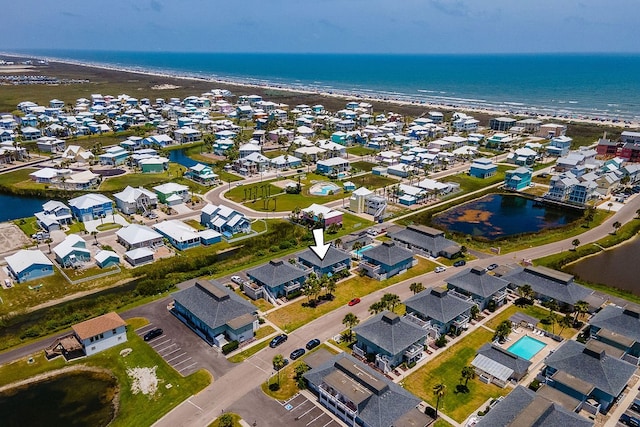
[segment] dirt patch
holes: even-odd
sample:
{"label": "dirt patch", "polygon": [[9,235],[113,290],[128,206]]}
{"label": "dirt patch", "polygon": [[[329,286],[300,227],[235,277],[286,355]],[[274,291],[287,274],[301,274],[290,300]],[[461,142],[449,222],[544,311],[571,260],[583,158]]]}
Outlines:
{"label": "dirt patch", "polygon": [[32,245],[31,241],[22,231],[19,227],[12,223],[0,223],[0,248],[2,248],[2,252],[7,252],[22,248],[26,245]]}
{"label": "dirt patch", "polygon": [[297,185],[297,182],[290,179],[286,179],[278,181],[277,181],[270,183],[275,186],[283,189],[287,187],[290,184]]}
{"label": "dirt patch", "polygon": [[132,379],[131,390],[134,395],[140,393],[145,395],[152,396],[157,392],[158,380],[156,373],[157,366],[150,368],[145,368],[141,367],[131,368],[127,370],[127,375]]}

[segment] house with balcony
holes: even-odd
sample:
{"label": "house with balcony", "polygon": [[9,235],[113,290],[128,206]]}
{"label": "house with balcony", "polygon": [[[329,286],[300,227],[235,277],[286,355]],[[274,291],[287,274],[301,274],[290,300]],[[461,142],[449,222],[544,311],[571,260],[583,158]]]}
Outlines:
{"label": "house with balcony", "polygon": [[113,214],[113,203],[110,199],[103,195],[98,193],[89,193],[68,201],[73,215],[77,220],[83,222],[102,218]]}
{"label": "house with balcony", "polygon": [[515,140],[510,134],[502,133],[496,133],[487,139],[486,144],[486,148],[495,148],[502,149],[506,146],[510,146]]}
{"label": "house with balcony", "polygon": [[189,187],[185,185],[170,182],[152,188],[155,191],[159,201],[170,206],[187,202],[190,198],[189,191]]}
{"label": "house with balcony", "polygon": [[227,206],[221,204],[219,205],[208,204],[201,210],[200,223],[220,233],[228,239],[233,237],[236,233],[251,233],[251,222],[245,215]]}
{"label": "house with balcony", "polygon": [[606,353],[614,357],[618,357],[636,365],[640,364],[640,312],[631,308],[625,308],[615,305],[610,304],[592,316],[589,321],[589,329],[591,340],[597,340],[605,344],[604,348]]}
{"label": "house with balcony", "polygon": [[143,248],[151,248],[153,249],[159,246],[163,245],[163,236],[149,227],[144,225],[135,224],[131,224],[116,231],[117,241],[128,250]]}
{"label": "house with balcony", "polygon": [[488,273],[487,269],[476,267],[465,270],[447,279],[447,285],[449,289],[471,298],[473,303],[477,305],[481,311],[487,308],[492,300],[497,308],[506,303],[507,299],[507,288],[509,284],[507,281]]}
{"label": "house with balcony", "polygon": [[507,131],[512,127],[516,125],[517,121],[516,119],[508,117],[499,117],[490,119],[489,126],[491,130],[504,132]]}
{"label": "house with balcony", "polygon": [[302,219],[309,224],[319,223],[322,228],[325,228],[333,224],[341,225],[343,220],[342,212],[329,208],[323,205],[315,204],[315,203],[301,210]]}
{"label": "house with balcony", "polygon": [[325,160],[321,160],[316,163],[316,172],[320,174],[327,175],[333,175],[348,171],[350,168],[350,162],[347,160],[340,157],[333,157]]}
{"label": "house with balcony", "polygon": [[196,165],[189,167],[185,175],[188,178],[203,185],[207,186],[216,184],[219,180],[219,176],[215,173],[213,171],[211,167],[200,163],[196,164]]}
{"label": "house with balcony", "polygon": [[134,188],[128,185],[122,192],[114,193],[113,195],[116,201],[116,205],[119,210],[125,214],[130,215],[139,212],[145,213],[152,209],[156,208],[158,201],[156,194],[142,187]]}
{"label": "house with balcony", "polygon": [[270,160],[270,164],[272,168],[279,169],[279,170],[300,167],[302,164],[302,160],[294,156],[285,154],[274,158]]}
{"label": "house with balcony", "polygon": [[491,159],[485,158],[477,158],[479,159],[474,159],[470,167],[470,171],[469,172],[470,176],[482,179],[488,178],[496,174],[497,170],[497,166]]}
{"label": "house with balcony", "polygon": [[52,275],[54,274],[53,264],[41,250],[18,250],[15,254],[5,257],[7,265],[7,270],[10,276],[14,278],[19,283],[21,283]]}
{"label": "house with balcony", "polygon": [[105,149],[105,153],[99,155],[99,160],[101,165],[105,165],[116,166],[122,164],[126,162],[130,155],[128,151],[124,148],[120,146],[116,146]]}
{"label": "house with balcony", "polygon": [[438,339],[441,335],[446,334],[452,331],[458,332],[466,329],[471,318],[471,308],[474,304],[469,297],[466,297],[444,288],[434,288],[432,289],[427,289],[417,294],[412,296],[405,301],[406,311],[406,317],[426,330],[431,339]]}
{"label": "house with balcony", "polygon": [[362,260],[359,265],[359,270],[363,271],[368,276],[378,280],[384,280],[399,274],[403,273],[410,268],[416,265],[418,261],[414,257],[413,252],[392,242],[385,242],[377,246],[362,253]]}
{"label": "house with balcony", "polygon": [[375,363],[377,368],[386,373],[403,363],[412,364],[423,358],[423,350],[427,335],[427,331],[415,323],[390,311],[385,311],[370,318],[352,329],[356,337],[356,342],[353,347],[354,355],[364,358],[369,354],[375,354]]}
{"label": "house with balcony", "polygon": [[446,238],[444,232],[434,228],[418,225],[409,225],[404,229],[388,235],[395,243],[419,254],[423,254],[427,256],[436,257],[442,256],[449,259],[456,257],[461,252],[461,246],[453,241]]}
{"label": "house with balcony", "polygon": [[283,261],[274,261],[272,260],[268,263],[247,271],[246,273],[249,279],[255,283],[259,287],[263,287],[270,297],[274,299],[288,294],[301,288],[305,281],[309,273],[288,263]]}
{"label": "house with balcony", "polygon": [[153,225],[153,228],[163,236],[168,239],[171,244],[178,250],[184,250],[199,246],[201,243],[201,239],[197,230],[190,226],[179,220],[166,220]]}
{"label": "house with balcony", "polygon": [[210,345],[221,347],[229,341],[235,341],[244,342],[253,338],[255,332],[258,328],[257,309],[250,303],[218,282],[213,280],[198,279],[193,286],[188,287],[172,294],[174,305],[172,312],[183,322]]}
{"label": "house with balcony", "polygon": [[329,278],[330,277],[339,272],[345,270],[349,270],[351,263],[351,258],[349,254],[331,245],[326,254],[322,259],[313,251],[309,249],[298,255],[298,263],[302,265],[306,268],[311,268],[318,278],[326,274]]}
{"label": "house with balcony", "polygon": [[550,143],[546,146],[546,150],[548,155],[560,157],[565,156],[569,153],[573,139],[564,135],[560,135],[551,139]]}
{"label": "house with balcony", "polygon": [[72,326],[73,332],[81,344],[87,357],[127,341],[126,330],[126,323],[116,312],[111,312],[106,314],[90,319]]}
{"label": "house with balcony", "polygon": [[72,223],[72,214],[70,208],[60,201],[51,200],[43,204],[43,211],[34,213],[34,215],[39,226],[44,230],[48,231],[48,232],[61,229],[64,225],[68,225]]}
{"label": "house with balcony", "polygon": [[534,293],[535,298],[544,301],[555,300],[560,306],[565,305],[570,312],[576,302],[587,300],[593,291],[585,287],[574,282],[574,276],[545,267],[541,266],[530,266],[526,267],[517,267],[501,277],[508,282],[510,287],[518,287],[526,284],[530,285]]}
{"label": "house with balcony", "polygon": [[532,174],[532,170],[528,168],[524,167],[519,167],[512,170],[505,171],[505,176],[504,185],[506,189],[516,191],[520,191],[525,189],[529,187],[531,183]]}
{"label": "house with balcony", "polygon": [[198,130],[188,127],[183,127],[175,130],[174,133],[174,139],[178,144],[182,144],[194,142],[199,141],[202,137],[202,133]]}
{"label": "house with balcony", "polygon": [[538,152],[528,147],[524,147],[516,149],[513,153],[509,153],[507,156],[507,162],[519,166],[524,166],[529,167],[534,165],[538,156]]}
{"label": "house with balcony", "polygon": [[56,261],[64,268],[70,268],[82,266],[85,263],[89,262],[91,258],[91,252],[86,247],[86,241],[76,234],[70,234],[59,244],[53,248],[53,253],[54,251]]}
{"label": "house with balcony", "polygon": [[636,372],[637,366],[618,358],[607,355],[597,340],[590,340],[586,345],[572,340],[566,341],[545,359],[545,366],[542,371],[546,385],[572,397],[582,403],[580,409],[595,415],[599,412],[606,413],[623,392]]}
{"label": "house with balcony", "polygon": [[481,382],[489,383],[493,383],[503,388],[511,381],[519,381],[527,374],[532,362],[517,355],[497,345],[490,343],[485,343],[476,353],[476,355],[471,364],[474,368]]}
{"label": "house with balcony", "polygon": [[385,376],[349,355],[342,353],[330,358],[303,374],[309,388],[318,398],[318,402],[339,418],[349,426],[387,427],[392,426],[402,426],[425,427],[431,424],[434,420],[417,409],[420,399],[385,377]]}
{"label": "house with balcony", "polygon": [[65,141],[54,137],[45,136],[37,139],[37,144],[38,150],[43,152],[52,153],[63,152],[65,149],[65,145],[66,145]]}

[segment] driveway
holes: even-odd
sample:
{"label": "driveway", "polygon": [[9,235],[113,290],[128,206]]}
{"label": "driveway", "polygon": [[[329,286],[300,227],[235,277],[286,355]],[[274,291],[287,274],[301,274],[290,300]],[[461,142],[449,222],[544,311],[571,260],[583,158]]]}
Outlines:
{"label": "driveway", "polygon": [[84,223],[85,228],[88,233],[95,231],[98,232],[97,227],[102,224],[106,224],[113,223],[119,224],[123,227],[129,225],[129,222],[119,214],[115,214],[113,215],[107,215],[105,218],[96,220],[86,221]]}

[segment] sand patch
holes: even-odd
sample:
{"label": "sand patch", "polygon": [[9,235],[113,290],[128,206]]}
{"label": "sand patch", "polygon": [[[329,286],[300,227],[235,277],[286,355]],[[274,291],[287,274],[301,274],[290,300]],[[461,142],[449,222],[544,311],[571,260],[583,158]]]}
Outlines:
{"label": "sand patch", "polygon": [[147,395],[152,396],[156,393],[158,385],[158,379],[156,375],[156,370],[157,366],[150,368],[139,367],[127,369],[127,375],[132,379],[131,390],[134,395],[140,393]]}
{"label": "sand patch", "polygon": [[286,188],[289,184],[297,185],[297,181],[294,181],[290,179],[287,179],[283,180],[277,181],[270,183],[275,186],[283,189]]}
{"label": "sand patch", "polygon": [[9,222],[0,223],[0,246],[2,252],[7,252],[22,248],[26,245],[32,245],[33,243],[22,231],[19,227],[14,224]]}
{"label": "sand patch", "polygon": [[150,88],[153,90],[167,90],[178,89],[182,86],[180,86],[169,84],[162,84],[160,85],[155,85]]}
{"label": "sand patch", "polygon": [[469,209],[464,211],[462,215],[456,220],[469,223],[475,223],[488,222],[491,215],[491,212],[474,209]]}

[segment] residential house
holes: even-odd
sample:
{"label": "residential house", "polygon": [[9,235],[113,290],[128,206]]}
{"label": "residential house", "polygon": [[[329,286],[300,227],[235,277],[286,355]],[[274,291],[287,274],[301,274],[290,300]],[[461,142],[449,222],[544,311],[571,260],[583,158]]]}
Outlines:
{"label": "residential house", "polygon": [[599,139],[596,148],[597,153],[598,157],[609,158],[616,157],[619,153],[622,144],[616,141],[612,141],[604,137]]}
{"label": "residential house", "polygon": [[113,202],[105,196],[99,193],[89,193],[68,201],[73,215],[77,220],[83,222],[102,218],[113,214]]}
{"label": "residential house", "polygon": [[126,162],[129,156],[129,152],[121,146],[115,146],[109,148],[105,150],[105,153],[99,155],[99,160],[102,165],[107,165],[116,166],[122,164]]}
{"label": "residential house", "polygon": [[94,157],[93,153],[79,146],[75,145],[69,145],[65,150],[62,155],[62,160],[67,160],[71,162],[84,163],[90,163]]}
{"label": "residential house", "polygon": [[261,153],[261,147],[258,145],[251,143],[248,143],[241,145],[238,150],[240,158],[244,158],[253,153]]}
{"label": "residential house", "polygon": [[387,202],[385,198],[377,195],[373,192],[364,187],[360,187],[352,192],[349,201],[349,209],[356,213],[365,213],[373,216],[377,218],[382,218],[386,209]]}
{"label": "residential house", "polygon": [[53,264],[41,250],[20,250],[14,254],[4,258],[7,264],[8,273],[19,283],[21,283],[49,276],[54,274]]}
{"label": "residential house", "polygon": [[416,397],[378,372],[351,356],[342,353],[332,357],[303,374],[310,390],[318,396],[318,402],[350,426],[384,427],[393,426],[403,426],[426,427],[434,421],[417,409],[420,399]]}
{"label": "residential house", "polygon": [[591,339],[596,340],[606,344],[605,351],[612,356],[621,358],[637,366],[640,362],[640,313],[635,309],[622,307],[610,304],[606,306],[600,311],[594,314],[589,320],[589,330]]}
{"label": "residential house", "polygon": [[76,234],[70,234],[59,244],[53,248],[56,260],[59,264],[65,268],[78,267],[85,263],[89,262],[91,258],[91,252],[87,249],[85,240]]}
{"label": "residential house", "polygon": [[40,129],[31,126],[27,126],[22,128],[21,129],[22,136],[24,141],[35,141],[42,136],[42,133]]}
{"label": "residential house", "polygon": [[473,177],[484,179],[488,178],[496,174],[497,170],[497,166],[491,159],[485,158],[479,158],[473,160],[472,165],[471,163],[469,174]]}
{"label": "residential house", "polygon": [[517,355],[501,347],[491,343],[486,343],[476,352],[476,356],[471,363],[481,381],[487,383],[493,383],[503,388],[511,381],[519,381],[527,374],[532,362]]}
{"label": "residential house", "polygon": [[386,374],[402,363],[412,364],[421,359],[427,334],[426,330],[415,323],[390,311],[385,311],[368,319],[353,329],[356,337],[356,342],[353,347],[353,354],[365,359],[367,355],[374,354],[376,367]]}
{"label": "residential house", "polygon": [[80,342],[87,356],[89,356],[105,350],[127,341],[126,328],[126,323],[116,312],[111,312],[92,319],[73,325],[72,329],[75,335]]}
{"label": "residential house", "polygon": [[518,167],[518,168],[506,171],[505,176],[504,185],[506,189],[516,191],[520,191],[529,187],[531,183],[532,173],[531,169],[524,167]]}
{"label": "residential house", "polygon": [[108,250],[99,250],[95,256],[96,265],[101,268],[106,268],[111,266],[120,264],[120,258],[118,254],[112,251]]}
{"label": "residential house", "polygon": [[551,123],[541,125],[538,132],[536,136],[549,139],[560,136],[564,136],[566,133],[567,127],[566,125]]}
{"label": "residential house", "polygon": [[140,168],[142,173],[161,173],[165,172],[168,168],[169,163],[169,159],[159,156],[150,156],[152,157],[145,158],[138,161],[137,163]]}
{"label": "residential house", "polygon": [[72,218],[71,209],[63,203],[55,200],[51,200],[43,204],[43,211],[35,213],[34,215],[39,226],[44,230],[49,232],[61,229],[63,225],[68,225],[72,223]]}
{"label": "residential house", "polygon": [[314,146],[304,146],[297,148],[294,152],[295,156],[299,157],[304,161],[312,162],[316,162],[320,159],[324,157],[326,150],[322,148]]}
{"label": "residential house", "polygon": [[145,213],[152,209],[156,208],[158,200],[156,194],[142,187],[134,188],[128,185],[122,192],[114,193],[113,196],[115,199],[117,208],[125,214],[130,215],[140,212]]}
{"label": "residential house", "polygon": [[552,138],[550,142],[546,148],[547,154],[560,157],[568,154],[571,147],[572,142],[572,138],[563,135]]}
{"label": "residential house", "polygon": [[461,294],[463,298],[471,298],[472,302],[478,306],[481,311],[487,308],[494,303],[496,308],[507,302],[507,288],[510,282],[489,273],[485,268],[474,267],[467,269],[448,278],[447,283],[449,289]]}
{"label": "residential house", "polygon": [[278,156],[270,160],[270,164],[272,168],[279,169],[283,169],[296,168],[302,166],[302,160],[294,156],[285,154],[285,155]]}
{"label": "residential house", "polygon": [[311,268],[318,278],[326,274],[329,278],[330,277],[339,272],[345,270],[349,270],[351,263],[351,258],[349,254],[331,245],[323,258],[320,258],[315,252],[310,249],[307,250],[298,255],[298,262],[306,268]]}
{"label": "residential house", "polygon": [[189,188],[188,186],[171,182],[154,187],[152,188],[156,193],[160,202],[171,206],[182,203],[186,202],[190,199]]}
{"label": "residential house", "polygon": [[510,286],[520,287],[527,284],[531,286],[536,298],[544,301],[555,300],[559,305],[564,306],[571,310],[577,301],[586,300],[594,292],[585,287],[574,282],[572,275],[560,272],[546,267],[538,266],[529,266],[527,267],[518,267],[501,277],[510,283]]}
{"label": "residential house", "polygon": [[486,148],[495,148],[502,149],[506,146],[510,146],[515,140],[511,135],[503,133],[496,133],[487,139],[486,144]]}
{"label": "residential house", "polygon": [[442,256],[450,259],[455,257],[460,254],[461,246],[451,240],[445,238],[445,233],[434,228],[418,225],[411,225],[406,228],[397,232],[388,235],[395,243],[408,249],[428,256],[437,257]]}
{"label": "residential house", "polygon": [[470,313],[471,308],[474,304],[467,300],[458,297],[448,290],[443,288],[434,288],[432,289],[427,289],[405,300],[406,312],[406,317],[426,330],[430,337],[435,340],[451,331],[461,331],[466,329],[471,318]]}
{"label": "residential house", "polygon": [[490,119],[489,126],[491,130],[503,132],[508,131],[512,127],[516,125],[517,120],[509,117],[499,117]]}
{"label": "residential house", "polygon": [[547,398],[541,393],[542,389],[537,393],[523,386],[518,386],[479,419],[475,427],[514,426],[555,427],[559,426],[584,427],[593,427],[594,422],[575,413],[573,409],[568,409],[562,404],[568,399]]}
{"label": "residential house", "polygon": [[598,185],[596,182],[587,180],[579,180],[570,172],[566,172],[559,175],[555,175],[551,178],[548,191],[544,196],[544,198],[555,201],[572,203],[578,205],[583,205],[593,199],[598,197],[597,189]]}
{"label": "residential house", "polygon": [[391,242],[385,242],[377,246],[362,253],[362,260],[359,265],[359,269],[369,276],[378,280],[382,280],[387,279],[397,274],[400,274],[417,264],[417,260],[413,257],[413,252]]}
{"label": "residential house", "polygon": [[181,221],[177,220],[166,220],[153,225],[153,228],[166,238],[167,238],[174,247],[179,250],[184,250],[195,247],[200,246],[201,240],[197,230]]}
{"label": "residential house", "polygon": [[329,175],[337,175],[347,171],[350,169],[350,162],[347,160],[340,157],[333,157],[325,160],[321,160],[316,163],[316,172],[320,174]]}
{"label": "residential house", "polygon": [[251,222],[245,215],[225,205],[218,205],[208,204],[201,210],[200,223],[224,235],[227,239],[231,238],[238,233],[251,233]]}
{"label": "residential house", "polygon": [[153,248],[163,245],[163,236],[149,227],[144,225],[135,224],[131,224],[116,231],[117,242],[123,245],[128,250],[148,247]]}
{"label": "residential house", "polygon": [[290,264],[283,261],[273,261],[253,269],[247,271],[246,273],[249,279],[254,282],[257,286],[262,287],[272,299],[284,296],[300,288],[305,281],[308,273]]}
{"label": "residential house", "polygon": [[140,248],[132,249],[124,253],[124,257],[127,262],[134,267],[140,266],[154,261],[154,251],[146,247],[138,247]]}
{"label": "residential house", "polygon": [[548,386],[567,394],[582,403],[581,409],[595,415],[599,412],[606,413],[626,388],[629,382],[635,374],[637,366],[615,357],[608,356],[596,340],[590,340],[586,345],[572,340],[566,341],[545,359],[545,368],[543,369],[544,381]]}
{"label": "residential house", "polygon": [[534,119],[524,119],[516,122],[516,125],[522,128],[524,132],[531,134],[535,134],[539,132],[542,123],[540,120]]}
{"label": "residential house", "polygon": [[195,129],[188,127],[184,127],[174,130],[174,139],[177,143],[182,144],[199,141],[202,137],[202,133]]}
{"label": "residential house", "polygon": [[474,118],[463,113],[457,112],[453,114],[452,121],[452,125],[455,130],[459,132],[470,132],[477,131],[479,123],[479,120],[474,119]]}
{"label": "residential house", "polygon": [[37,143],[37,147],[39,151],[50,153],[63,152],[65,149],[65,141],[52,137],[47,136],[38,138]]}
{"label": "residential house", "polygon": [[217,183],[219,179],[218,175],[214,173],[211,167],[200,163],[198,163],[195,165],[190,167],[185,174],[186,177],[203,185],[213,185]]}
{"label": "residential house", "polygon": [[302,218],[305,222],[313,224],[319,223],[322,228],[326,228],[332,224],[342,225],[343,217],[342,212],[334,210],[323,205],[315,204],[315,203],[307,208],[301,210]]}
{"label": "residential house", "polygon": [[623,131],[621,134],[620,140],[624,143],[640,143],[640,132],[634,131]]}
{"label": "residential house", "polygon": [[244,342],[253,338],[255,332],[258,328],[257,309],[250,303],[218,282],[199,279],[194,285],[172,294],[174,302],[173,313],[189,327],[205,340],[208,344],[222,347],[229,341],[234,341]]}
{"label": "residential house", "polygon": [[75,173],[72,173],[65,177],[60,177],[60,179],[54,182],[54,186],[68,190],[88,190],[96,187],[100,181],[100,175],[94,173],[90,170],[86,170]]}
{"label": "residential house", "polygon": [[512,153],[507,154],[507,162],[521,166],[531,166],[535,163],[538,153],[534,150],[527,147],[517,149]]}
{"label": "residential house", "polygon": [[619,156],[625,160],[634,163],[640,162],[640,142],[627,142],[622,145]]}

